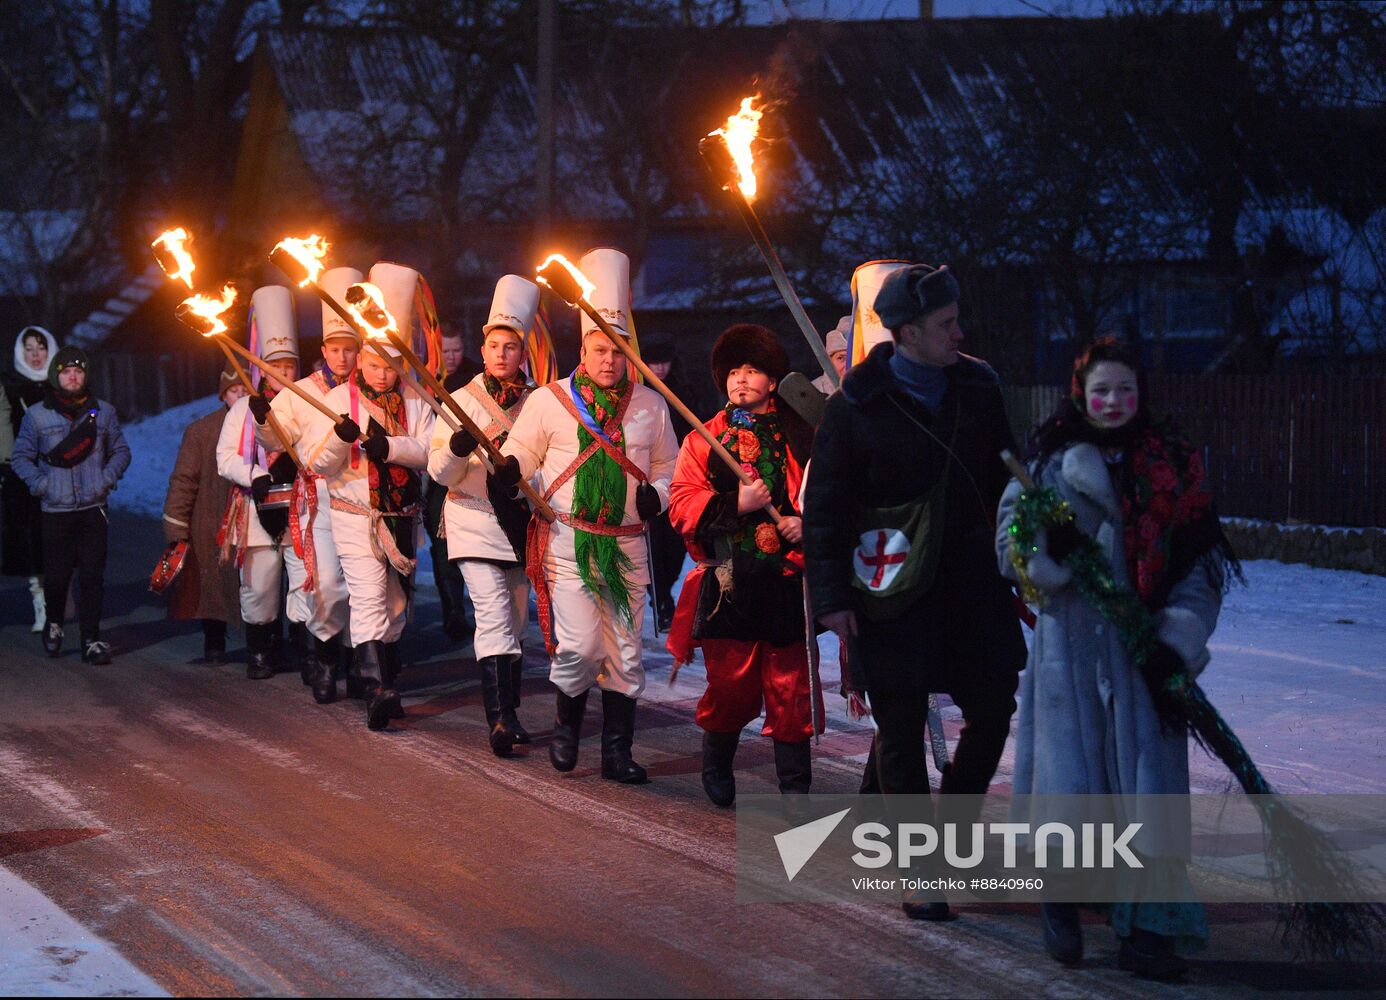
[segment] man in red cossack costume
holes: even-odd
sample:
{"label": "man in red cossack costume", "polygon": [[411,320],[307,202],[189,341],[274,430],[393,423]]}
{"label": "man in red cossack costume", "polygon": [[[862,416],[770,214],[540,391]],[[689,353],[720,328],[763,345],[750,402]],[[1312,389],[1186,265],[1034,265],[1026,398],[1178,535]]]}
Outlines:
{"label": "man in red cossack costume", "polygon": [[[789,358],[772,331],[758,325],[738,324],[724,331],[711,353],[714,380],[727,391],[727,406],[704,424],[748,472],[753,482],[743,486],[700,435],[690,434],[682,444],[670,491],[670,518],[698,563],[684,582],[667,646],[678,664],[690,662],[695,646],[703,649],[708,686],[697,707],[696,721],[703,730],[703,786],[713,804],[730,807],[736,797],[733,764],[741,730],[765,709],[762,734],[773,739],[776,770],[781,793],[808,793],[811,777],[809,741],[814,733],[814,714],[822,719],[821,697],[812,710],[803,598],[802,522],[793,500],[798,496],[813,432],[775,395],[779,382],[790,369]],[[782,515],[777,527],[767,511],[772,507]]]}

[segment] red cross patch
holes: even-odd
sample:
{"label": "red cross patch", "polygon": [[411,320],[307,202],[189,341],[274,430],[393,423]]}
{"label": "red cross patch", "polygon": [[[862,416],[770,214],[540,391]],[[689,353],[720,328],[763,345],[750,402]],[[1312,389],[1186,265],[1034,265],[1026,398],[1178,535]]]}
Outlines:
{"label": "red cross patch", "polygon": [[909,538],[898,530],[885,527],[861,533],[858,547],[854,552],[854,568],[858,577],[870,590],[879,591],[889,587],[905,561],[910,549]]}

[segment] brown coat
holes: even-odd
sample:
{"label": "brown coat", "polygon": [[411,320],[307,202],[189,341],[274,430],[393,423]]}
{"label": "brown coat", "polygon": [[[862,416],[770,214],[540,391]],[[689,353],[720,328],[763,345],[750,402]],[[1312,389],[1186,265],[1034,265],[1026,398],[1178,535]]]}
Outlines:
{"label": "brown coat", "polygon": [[167,541],[191,540],[187,560],[169,595],[168,618],[178,620],[205,618],[239,624],[238,576],[234,563],[219,564],[216,539],[232,486],[217,473],[216,446],[227,410],[221,405],[213,412],[190,424],[184,434],[171,476],[163,511],[163,524]]}

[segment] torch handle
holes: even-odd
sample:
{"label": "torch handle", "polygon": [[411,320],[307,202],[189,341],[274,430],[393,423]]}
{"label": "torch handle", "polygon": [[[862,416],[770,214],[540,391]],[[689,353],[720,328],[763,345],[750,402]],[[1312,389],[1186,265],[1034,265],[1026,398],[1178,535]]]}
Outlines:
{"label": "torch handle", "polygon": [[[493,443],[490,438],[470,417],[437,377],[395,331],[387,331],[386,335],[391,343],[418,372],[424,384],[431,388],[456,419],[456,424],[449,424],[466,430],[481,446],[494,467],[506,458]],[[522,479],[517,482],[517,486],[530,502],[538,515],[546,521],[551,522],[557,517],[552,507],[534,488],[528,481]]]}
{"label": "torch handle", "polygon": [[813,325],[802,303],[790,282],[782,263],[761,222],[748,201],[738,187],[733,184],[729,192],[771,274],[773,281],[828,379],[835,388],[840,384],[840,378],[822,340]]}
{"label": "torch handle", "polygon": [[[282,445],[284,450],[299,469],[303,469],[303,463],[296,453],[287,434],[279,423],[276,416],[271,412],[267,417],[267,423],[271,430]],[[252,382],[248,374],[233,353],[227,347],[222,338],[218,337],[218,343],[231,366],[250,395],[255,395],[259,392]]]}
{"label": "torch handle", "polygon": [[1036,485],[1028,470],[1015,456],[1008,448],[1001,452],[1000,457],[1012,475],[1026,491],[1035,489]]}
{"label": "torch handle", "polygon": [[[668,402],[709,445],[713,453],[725,463],[743,485],[751,485],[753,481],[738,462],[706,427],[703,423],[679,398],[640,358],[624,339],[614,331],[600,313],[587,299],[583,298],[577,303],[581,308],[637,369],[647,382],[663,395]],[[782,515],[772,506],[764,508],[776,525],[782,522]]]}
{"label": "torch handle", "polygon": [[427,391],[409,372],[399,359],[389,354],[372,340],[367,340],[368,346],[392,368],[407,387],[429,405],[436,415],[455,431],[459,429],[459,425],[448,410],[442,406],[432,392]]}
{"label": "torch handle", "polygon": [[[241,355],[244,359],[260,368],[266,376],[278,383],[282,388],[290,390],[329,418],[335,425],[341,423],[343,418],[322,401],[305,390],[294,382],[279,375],[263,360],[250,352],[225,335],[217,335],[223,344]],[[364,432],[359,439],[365,440]]]}

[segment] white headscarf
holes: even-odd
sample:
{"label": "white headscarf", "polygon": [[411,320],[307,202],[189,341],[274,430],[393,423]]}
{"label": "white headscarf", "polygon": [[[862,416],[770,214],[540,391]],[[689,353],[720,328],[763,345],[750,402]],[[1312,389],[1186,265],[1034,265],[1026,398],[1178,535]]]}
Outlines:
{"label": "white headscarf", "polygon": [[49,370],[47,365],[41,370],[34,369],[25,362],[24,355],[24,340],[29,333],[34,332],[41,334],[48,344],[48,361],[50,365],[58,349],[55,339],[50,332],[40,326],[26,326],[17,337],[14,348],[14,366],[17,373],[32,381],[42,382],[47,380]]}

